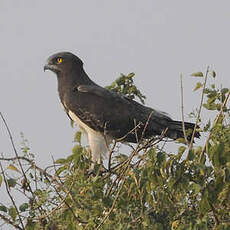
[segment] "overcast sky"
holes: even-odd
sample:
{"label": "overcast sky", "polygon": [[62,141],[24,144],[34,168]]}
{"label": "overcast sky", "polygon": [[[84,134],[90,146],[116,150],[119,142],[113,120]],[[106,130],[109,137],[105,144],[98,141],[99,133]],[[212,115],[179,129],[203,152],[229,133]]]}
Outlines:
{"label": "overcast sky", "polygon": [[[191,1],[177,0],[167,0],[163,1],[149,0],[142,1],[138,0],[84,0],[54,1],[41,0],[37,1],[25,0],[0,0],[0,110],[7,120],[18,147],[20,146],[20,132],[24,133],[29,142],[32,152],[36,154],[36,159],[43,166],[52,161],[50,156],[53,155],[56,159],[67,155],[71,152],[73,135],[77,128],[72,129],[68,118],[60,105],[57,90],[56,76],[50,72],[43,72],[43,67],[48,56],[58,51],[70,51],[82,58],[86,71],[94,81],[103,86],[110,84],[121,73],[136,72],[135,83],[147,97],[147,105],[168,112],[175,119],[181,120],[180,103],[180,89],[179,74],[182,73],[184,77],[185,103],[185,114],[191,112],[199,102],[199,94],[192,92],[196,79],[189,76],[192,72],[204,71],[209,64],[217,73],[217,83],[229,87],[230,83],[229,59],[230,55],[230,5],[230,1],[195,0]],[[0,123],[0,151],[7,156],[13,155],[5,129],[1,120]]]}

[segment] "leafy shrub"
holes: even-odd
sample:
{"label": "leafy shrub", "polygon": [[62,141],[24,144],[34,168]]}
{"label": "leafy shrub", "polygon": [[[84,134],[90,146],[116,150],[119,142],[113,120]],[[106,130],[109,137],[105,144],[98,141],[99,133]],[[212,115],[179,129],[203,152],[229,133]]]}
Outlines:
{"label": "leafy shrub", "polygon": [[[101,165],[96,165],[95,176],[89,176],[88,171],[91,163],[88,149],[81,145],[81,135],[78,131],[75,136],[75,145],[71,154],[66,158],[55,161],[53,165],[43,169],[39,168],[34,161],[34,157],[30,152],[27,141],[23,142],[22,152],[19,156],[15,148],[15,158],[9,159],[1,157],[1,168],[0,185],[6,187],[6,192],[12,201],[12,205],[7,205],[2,201],[0,205],[0,216],[1,220],[17,229],[26,229],[30,230],[41,229],[88,229],[153,230],[200,230],[211,229],[226,230],[230,229],[230,131],[228,99],[230,92],[227,88],[217,89],[215,85],[208,86],[208,79],[216,76],[215,72],[207,70],[206,74],[199,72],[191,75],[204,80],[196,84],[194,91],[202,90],[202,97],[196,117],[202,136],[207,136],[202,147],[191,144],[186,145],[184,141],[179,140],[180,144],[177,152],[167,152],[162,144],[164,135],[130,147],[130,151],[123,155],[119,146],[115,145],[111,148],[108,170]],[[134,84],[133,79],[134,73],[127,76],[123,75],[108,87],[115,92],[123,94],[133,99],[138,98],[143,104],[145,98]],[[207,118],[210,111],[215,111],[215,119],[201,121],[200,117],[202,106]],[[23,202],[15,202],[17,195],[11,195],[18,191],[24,195]],[[13,175],[8,172],[13,171]]]}

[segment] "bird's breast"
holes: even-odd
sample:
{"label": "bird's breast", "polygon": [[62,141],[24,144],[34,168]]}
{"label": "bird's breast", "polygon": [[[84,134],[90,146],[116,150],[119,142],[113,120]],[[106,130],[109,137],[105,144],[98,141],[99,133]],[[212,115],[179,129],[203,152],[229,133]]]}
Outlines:
{"label": "bird's breast", "polygon": [[91,128],[86,124],[82,121],[80,120],[76,114],[69,110],[68,113],[68,114],[73,121],[76,122],[77,126],[84,132],[87,134],[90,133],[98,133],[98,134],[100,133],[96,131]]}

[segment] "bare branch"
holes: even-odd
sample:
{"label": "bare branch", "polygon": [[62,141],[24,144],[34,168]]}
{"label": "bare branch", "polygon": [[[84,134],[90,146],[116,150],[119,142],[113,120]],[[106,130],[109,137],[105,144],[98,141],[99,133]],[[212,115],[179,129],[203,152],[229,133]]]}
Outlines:
{"label": "bare branch", "polygon": [[[18,153],[16,149],[12,135],[8,125],[4,117],[0,111],[0,115],[7,130],[10,140],[12,146],[17,160],[18,160],[19,165],[22,173],[26,181],[27,181],[27,177],[23,168],[20,160],[19,157]],[[29,190],[33,196],[34,196],[34,195],[29,183],[28,182],[28,186]]]}
{"label": "bare branch", "polygon": [[5,185],[7,193],[16,211],[19,218],[20,224],[21,222],[22,229],[25,229],[23,222],[20,215],[19,211],[13,198],[9,190],[9,185],[6,178],[5,173],[2,166],[1,161],[0,162],[0,166],[4,180]]}
{"label": "bare branch", "polygon": [[183,91],[183,87],[182,74],[180,74],[181,89],[181,110],[182,122],[182,126],[185,140],[188,146],[187,134],[186,133],[184,119],[184,106]]}
{"label": "bare branch", "polygon": [[17,229],[22,230],[25,228],[22,228],[18,225],[16,224],[12,221],[6,217],[4,215],[0,214],[0,218],[5,221],[5,223],[9,224],[16,228]]}
{"label": "bare branch", "polygon": [[53,176],[46,172],[46,170],[44,170],[36,165],[35,165],[34,161],[27,158],[23,156],[17,156],[19,157],[14,157],[10,158],[0,157],[0,162],[1,160],[4,161],[12,161],[19,160],[23,160],[27,162],[33,167],[43,174],[44,175],[48,176],[51,179],[53,179]]}
{"label": "bare branch", "polygon": [[138,123],[137,125],[126,134],[122,137],[115,140],[118,142],[121,142],[130,134],[134,132],[135,132],[136,129],[140,128],[141,123]]}
{"label": "bare branch", "polygon": [[197,128],[200,117],[201,112],[204,98],[204,92],[206,87],[207,81],[209,71],[209,67],[208,65],[205,76],[205,80],[203,86],[201,98],[200,105],[198,112],[198,113],[195,125],[193,131],[189,147],[189,150],[191,150],[193,146],[193,142],[196,131],[196,127]]}
{"label": "bare branch", "polygon": [[211,202],[209,202],[209,204],[212,210],[215,221],[216,226],[219,225],[220,221],[217,214],[218,214],[215,208]]}
{"label": "bare branch", "polygon": [[153,110],[149,115],[147,121],[145,123],[144,130],[143,128],[141,139],[145,138],[144,137],[145,132],[148,126],[150,120],[154,112]]}

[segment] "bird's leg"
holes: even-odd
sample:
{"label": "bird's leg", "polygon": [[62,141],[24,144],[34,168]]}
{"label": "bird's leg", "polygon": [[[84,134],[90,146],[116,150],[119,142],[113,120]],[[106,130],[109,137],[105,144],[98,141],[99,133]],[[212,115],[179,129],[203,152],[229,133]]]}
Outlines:
{"label": "bird's leg", "polygon": [[[88,135],[89,145],[90,147],[92,159],[92,162],[88,172],[88,174],[96,174],[96,171],[100,170],[104,172],[104,170],[100,167],[98,170],[97,165],[101,165],[102,161],[102,155],[104,155],[106,151],[106,148],[105,141],[103,136],[97,133],[91,133],[89,134]],[[98,173],[101,174],[101,173],[102,172]]]}

